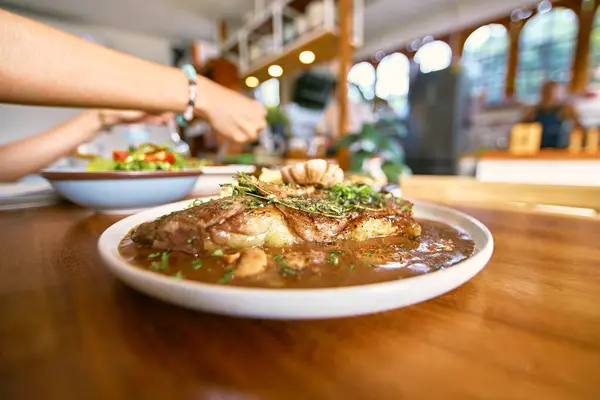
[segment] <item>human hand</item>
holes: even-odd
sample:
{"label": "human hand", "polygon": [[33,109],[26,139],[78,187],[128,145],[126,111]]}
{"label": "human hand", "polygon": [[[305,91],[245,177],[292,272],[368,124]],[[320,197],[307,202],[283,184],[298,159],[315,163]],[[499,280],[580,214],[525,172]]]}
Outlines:
{"label": "human hand", "polygon": [[226,138],[238,143],[242,143],[254,141],[258,136],[259,132],[266,126],[266,108],[257,101],[244,96],[231,90],[209,81],[206,81],[198,90],[196,105],[196,113],[207,119],[215,131]]}
{"label": "human hand", "polygon": [[163,125],[173,118],[173,113],[167,113],[155,114],[134,110],[117,110],[108,109],[104,110],[99,110],[98,113],[100,121],[103,121],[106,127],[110,127],[121,124],[148,124]]}

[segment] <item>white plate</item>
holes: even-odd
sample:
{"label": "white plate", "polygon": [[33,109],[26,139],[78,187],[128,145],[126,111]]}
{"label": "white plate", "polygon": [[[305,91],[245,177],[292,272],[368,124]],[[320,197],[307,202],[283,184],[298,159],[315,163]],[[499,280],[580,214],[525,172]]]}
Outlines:
{"label": "white plate", "polygon": [[206,175],[235,175],[239,172],[247,173],[250,174],[256,172],[256,168],[254,165],[232,164],[227,165],[219,166],[203,166],[199,169]]}
{"label": "white plate", "polygon": [[209,196],[217,194],[220,192],[222,184],[234,184],[236,181],[235,177],[239,171],[240,172],[251,174],[256,171],[256,167],[253,165],[244,165],[230,164],[232,165],[216,166],[204,166],[199,169],[204,173],[196,182],[191,194],[195,196]]}
{"label": "white plate", "polygon": [[121,220],[106,230],[99,239],[99,251],[108,268],[124,283],[148,295],[179,306],[219,314],[256,318],[279,319],[311,319],[350,316],[373,313],[402,307],[431,299],[458,287],[480,272],[490,259],[493,251],[493,239],[491,233],[482,223],[467,215],[449,208],[423,203],[415,203],[415,217],[438,221],[461,228],[475,241],[475,252],[473,256],[449,268],[415,277],[375,284],[324,289],[266,289],[216,285],[183,280],[178,280],[133,266],[121,258],[117,250],[120,240],[135,226],[170,212],[185,208],[190,201],[184,201],[148,210]]}

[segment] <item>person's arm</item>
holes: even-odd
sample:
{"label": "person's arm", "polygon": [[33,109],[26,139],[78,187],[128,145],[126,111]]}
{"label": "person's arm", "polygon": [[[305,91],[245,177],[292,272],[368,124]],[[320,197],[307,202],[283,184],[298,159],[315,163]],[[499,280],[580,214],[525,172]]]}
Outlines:
{"label": "person's arm", "polygon": [[[189,91],[186,75],[179,69],[156,64],[114,51],[28,19],[0,9],[0,92],[0,102],[20,104],[100,108],[135,109],[156,112],[168,111],[183,112],[187,106]],[[265,125],[266,110],[258,103],[202,77],[198,77],[196,105],[196,114],[207,119],[218,133],[238,142],[253,140]]]}
{"label": "person's arm", "polygon": [[165,123],[167,116],[149,115],[139,111],[93,110],[88,110],[44,132],[15,142],[0,146],[0,182],[9,182],[18,180],[27,175],[38,172],[62,157],[69,155],[81,144],[91,140],[104,128],[108,128],[116,124],[137,122],[152,123]]}

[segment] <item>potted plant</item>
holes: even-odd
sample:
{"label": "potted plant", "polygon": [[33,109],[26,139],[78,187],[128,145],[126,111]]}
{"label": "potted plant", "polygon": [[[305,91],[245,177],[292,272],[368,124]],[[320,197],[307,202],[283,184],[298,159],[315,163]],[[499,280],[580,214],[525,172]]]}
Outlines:
{"label": "potted plant", "polygon": [[343,136],[335,143],[335,149],[348,148],[352,154],[350,168],[349,172],[362,173],[368,173],[368,166],[373,164],[370,160],[378,158],[381,165],[381,169],[390,183],[397,183],[400,176],[407,173],[410,173],[410,169],[405,165],[404,161],[405,157],[404,150],[399,141],[406,136],[406,129],[402,123],[394,119],[381,119],[373,124],[364,124],[360,132]]}
{"label": "potted plant", "polygon": [[281,108],[277,107],[269,107],[267,110],[267,115],[266,120],[272,133],[283,137],[285,136],[285,132],[289,124],[289,120],[285,112]]}

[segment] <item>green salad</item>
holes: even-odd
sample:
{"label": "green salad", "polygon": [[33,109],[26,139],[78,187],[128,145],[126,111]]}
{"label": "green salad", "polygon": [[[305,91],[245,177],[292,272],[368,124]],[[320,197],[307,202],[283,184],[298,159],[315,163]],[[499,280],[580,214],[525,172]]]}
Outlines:
{"label": "green salad", "polygon": [[113,154],[112,159],[98,157],[91,161],[86,168],[87,171],[154,171],[158,170],[171,171],[175,171],[183,169],[187,167],[187,163],[184,157],[165,146],[161,146],[149,143],[145,143],[137,147],[130,147],[129,150],[113,150]]}

